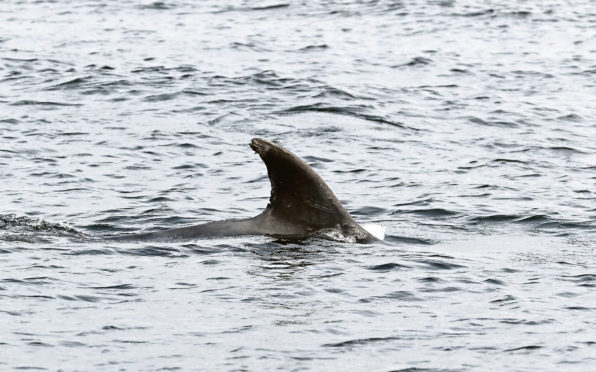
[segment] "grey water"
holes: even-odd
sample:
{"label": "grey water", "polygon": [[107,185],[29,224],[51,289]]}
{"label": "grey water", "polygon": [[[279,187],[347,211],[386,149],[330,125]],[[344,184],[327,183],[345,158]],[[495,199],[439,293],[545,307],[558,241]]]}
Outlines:
{"label": "grey water", "polygon": [[[159,1],[4,1],[0,2],[0,370],[125,371],[197,370],[558,371],[594,371],[596,361],[596,5],[592,0],[502,1]],[[269,184],[265,166],[247,145],[253,136],[274,140],[303,158],[324,178],[356,220],[386,227],[385,241],[366,245],[322,239],[282,240],[264,236],[208,239],[179,242],[114,242],[103,237],[256,215],[268,204]]]}

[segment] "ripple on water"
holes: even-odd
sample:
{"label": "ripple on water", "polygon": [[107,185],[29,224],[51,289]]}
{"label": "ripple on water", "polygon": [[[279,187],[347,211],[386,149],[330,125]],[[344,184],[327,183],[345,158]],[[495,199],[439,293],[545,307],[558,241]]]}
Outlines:
{"label": "ripple on water", "polygon": [[381,272],[386,272],[395,270],[399,270],[408,269],[412,267],[407,265],[391,262],[389,263],[381,264],[369,266],[367,269],[369,270]]}
{"label": "ripple on water", "polygon": [[[594,364],[594,190],[594,66],[592,6],[589,1],[534,3],[486,1],[476,5],[448,0],[426,2],[380,1],[223,3],[210,1],[78,2],[6,0],[2,2],[3,33],[0,37],[0,192],[0,247],[3,339],[1,369],[61,369],[64,365],[103,369],[156,370],[209,366],[215,370],[345,370],[376,370],[417,371],[590,369]],[[269,184],[263,163],[245,146],[253,136],[270,138],[288,147],[317,169],[359,222],[386,225],[386,240],[365,246],[320,239],[224,238],[173,243],[105,241],[104,236],[185,226],[205,221],[256,215],[266,203]],[[76,352],[100,348],[101,353]]]}
{"label": "ripple on water", "polygon": [[423,260],[415,260],[415,262],[417,262],[432,270],[448,270],[461,269],[466,268],[466,266],[458,264],[452,262],[448,262],[440,260],[425,259]]}
{"label": "ripple on water", "polygon": [[353,339],[339,342],[335,343],[325,344],[321,346],[328,347],[344,347],[363,346],[376,343],[392,341],[401,339],[396,336],[394,337],[375,337],[359,339]]}
{"label": "ripple on water", "polygon": [[152,245],[139,248],[135,248],[119,249],[118,252],[123,255],[142,256],[172,257],[188,257],[188,254],[180,249],[175,247],[157,246],[150,246]]}

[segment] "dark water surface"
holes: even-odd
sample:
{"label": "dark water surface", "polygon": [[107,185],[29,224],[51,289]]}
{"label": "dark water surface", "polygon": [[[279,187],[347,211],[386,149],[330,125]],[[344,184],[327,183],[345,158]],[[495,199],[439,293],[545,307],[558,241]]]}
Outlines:
{"label": "dark water surface", "polygon": [[[0,370],[324,370],[524,371],[547,370],[586,371],[596,366],[596,8],[594,1],[366,1],[277,2],[10,1],[0,3]],[[106,242],[101,236],[257,215],[267,203],[269,186],[264,165],[247,145],[252,137],[271,138],[304,158],[319,172],[358,221],[387,227],[384,243],[361,245],[322,240],[278,241],[264,236],[167,243]]]}

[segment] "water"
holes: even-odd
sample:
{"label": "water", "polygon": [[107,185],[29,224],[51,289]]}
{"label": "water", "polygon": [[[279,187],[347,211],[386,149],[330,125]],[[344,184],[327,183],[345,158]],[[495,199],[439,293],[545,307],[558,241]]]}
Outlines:
{"label": "water", "polygon": [[[186,2],[4,1],[0,7],[0,270],[0,369],[85,370],[386,370],[470,371],[591,370],[596,363],[596,194],[596,79],[596,9],[592,1],[464,1]],[[256,136],[277,141],[313,165],[359,222],[385,226],[387,235],[383,243],[358,245],[323,240],[281,241],[266,237],[244,237],[169,243],[105,242],[101,236],[184,226],[208,221],[255,216],[266,205],[269,189],[265,167],[247,143]]]}

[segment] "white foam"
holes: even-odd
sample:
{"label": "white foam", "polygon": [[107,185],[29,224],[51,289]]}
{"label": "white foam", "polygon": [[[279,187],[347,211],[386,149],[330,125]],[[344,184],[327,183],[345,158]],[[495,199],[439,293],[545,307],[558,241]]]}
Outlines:
{"label": "white foam", "polygon": [[372,235],[376,237],[376,238],[380,240],[384,240],[385,236],[385,226],[377,224],[371,224],[373,223],[369,224],[363,224],[362,227],[366,230]]}
{"label": "white foam", "polygon": [[356,240],[354,236],[347,236],[343,234],[343,232],[337,229],[325,229],[327,230],[319,231],[319,234],[326,239],[327,239],[339,242],[350,243],[356,243]]}

